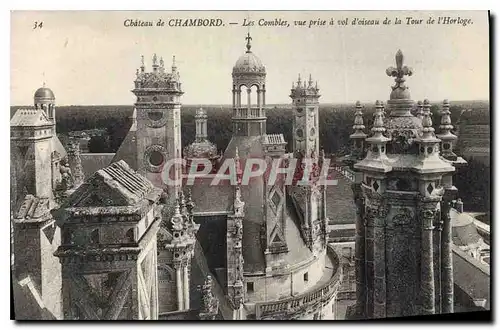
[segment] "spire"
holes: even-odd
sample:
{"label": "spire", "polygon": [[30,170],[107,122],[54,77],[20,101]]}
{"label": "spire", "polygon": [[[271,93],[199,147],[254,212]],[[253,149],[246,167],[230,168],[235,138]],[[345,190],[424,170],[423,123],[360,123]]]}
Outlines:
{"label": "spire", "polygon": [[182,216],[180,212],[180,207],[179,202],[178,200],[175,204],[175,209],[174,214],[171,219],[171,223],[173,231],[174,230],[179,231],[183,229],[182,223],[183,221]]}
{"label": "spire", "polygon": [[251,44],[252,36],[251,38],[249,31],[248,33],[245,39],[246,39],[247,43],[246,45],[247,51],[245,52],[250,53],[251,51]]}
{"label": "spire", "polygon": [[172,73],[178,72],[177,71],[176,60],[175,55],[173,55],[172,64]]}
{"label": "spire", "polygon": [[392,91],[390,97],[391,100],[396,99],[410,99],[408,88],[405,84],[405,76],[410,76],[413,74],[413,70],[409,67],[403,65],[404,61],[404,57],[402,51],[398,50],[395,56],[396,67],[390,67],[386,70],[386,74],[391,77],[395,77],[395,84],[392,88]]}
{"label": "spire", "polygon": [[145,72],[145,68],[144,55],[141,55],[141,65],[140,69],[141,67],[141,72]]}
{"label": "spire", "polygon": [[152,60],[152,64],[153,72],[157,72],[158,68],[158,61],[156,53],[154,53],[153,56]]}
{"label": "spire", "polygon": [[164,62],[163,57],[160,57],[160,67],[164,68],[162,67],[164,67]]}
{"label": "spire", "polygon": [[298,74],[297,87],[300,88],[302,86],[300,73]]}
{"label": "spire", "polygon": [[43,77],[43,88],[47,87],[46,86],[45,72],[42,73]]}
{"label": "spire", "polygon": [[309,74],[309,76],[308,87],[311,88],[313,84],[313,82],[311,74]]}

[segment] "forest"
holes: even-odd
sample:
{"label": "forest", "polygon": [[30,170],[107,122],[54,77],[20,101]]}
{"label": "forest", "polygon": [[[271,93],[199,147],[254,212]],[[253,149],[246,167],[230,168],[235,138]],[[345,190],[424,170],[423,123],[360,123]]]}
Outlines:
{"label": "forest", "polygon": [[[89,151],[95,153],[107,152],[112,153],[116,152],[127,133],[132,122],[133,106],[58,106],[56,112],[57,132],[64,144],[69,132],[80,131],[92,129],[100,129],[105,133],[101,136],[93,136],[89,142]],[[320,147],[324,149],[326,154],[340,156],[348,153],[350,146],[349,136],[352,132],[355,109],[353,104],[321,104],[319,112]],[[224,150],[232,137],[231,110],[230,105],[183,105],[181,113],[182,125],[182,141],[184,146],[192,142],[195,136],[195,125],[194,118],[196,110],[201,107],[205,109],[209,117],[208,122],[208,135],[210,140],[215,143],[219,151]],[[464,208],[471,210],[489,210],[490,194],[490,176],[483,175],[490,172],[490,168],[474,160],[468,159],[469,163],[468,168],[456,174],[455,182],[465,203]],[[287,150],[291,150],[293,113],[290,105],[268,105],[267,110],[267,133],[271,134],[282,133],[288,143]],[[456,127],[460,119],[476,123],[489,124],[489,102],[483,101],[468,101],[466,102],[451,102],[450,110],[453,123]],[[371,127],[375,108],[373,103],[364,105],[364,123],[367,128]],[[439,132],[441,103],[433,103],[431,109],[434,128]],[[11,116],[13,115],[18,107],[11,107]]]}

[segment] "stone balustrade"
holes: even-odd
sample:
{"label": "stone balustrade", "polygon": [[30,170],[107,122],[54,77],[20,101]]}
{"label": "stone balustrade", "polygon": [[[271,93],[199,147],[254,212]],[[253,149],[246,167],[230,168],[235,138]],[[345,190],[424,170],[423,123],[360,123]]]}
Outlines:
{"label": "stone balustrade", "polygon": [[330,301],[333,297],[337,295],[339,290],[342,279],[342,267],[340,267],[338,257],[332,248],[328,247],[327,257],[331,258],[333,263],[334,272],[329,280],[310,291],[301,294],[296,296],[272,302],[256,303],[256,319],[293,319],[311,309],[310,306],[325,304]]}
{"label": "stone balustrade", "polygon": [[352,182],[356,181],[355,180],[355,176],[354,172],[350,169],[349,168],[337,165],[332,165],[330,168],[340,174],[347,179]]}

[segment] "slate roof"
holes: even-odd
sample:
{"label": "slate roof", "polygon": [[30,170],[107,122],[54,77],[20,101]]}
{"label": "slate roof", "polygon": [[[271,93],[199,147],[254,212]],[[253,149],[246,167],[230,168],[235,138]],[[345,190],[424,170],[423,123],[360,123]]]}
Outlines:
{"label": "slate roof", "polygon": [[12,118],[10,122],[10,127],[25,127],[44,126],[53,125],[48,119],[42,109],[18,109]]}
{"label": "slate roof", "polygon": [[[106,189],[112,191],[112,195],[119,196],[123,199],[120,206],[130,206],[137,205],[146,199],[151,200],[157,200],[161,193],[161,189],[156,188],[151,182],[131,168],[123,161],[119,161],[97,171],[80,186],[70,197],[66,203],[66,207],[78,206],[81,200],[84,200],[91,193],[102,193]],[[100,205],[98,212],[104,212],[103,208],[107,205]],[[112,209],[118,206],[113,204]],[[86,207],[90,209],[98,207]],[[125,210],[120,211],[125,213]]]}

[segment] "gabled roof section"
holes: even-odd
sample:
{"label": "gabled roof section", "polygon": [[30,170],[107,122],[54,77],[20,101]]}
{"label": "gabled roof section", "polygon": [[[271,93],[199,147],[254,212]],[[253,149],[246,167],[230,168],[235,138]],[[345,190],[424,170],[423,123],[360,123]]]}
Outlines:
{"label": "gabled roof section", "polygon": [[97,207],[122,206],[134,206],[145,200],[157,201],[161,193],[161,189],[156,188],[151,182],[132,169],[123,161],[118,161],[96,172],[72,194],[68,201],[67,207]]}
{"label": "gabled roof section", "polygon": [[31,127],[53,125],[48,119],[42,109],[18,109],[12,118],[10,122],[10,127]]}

